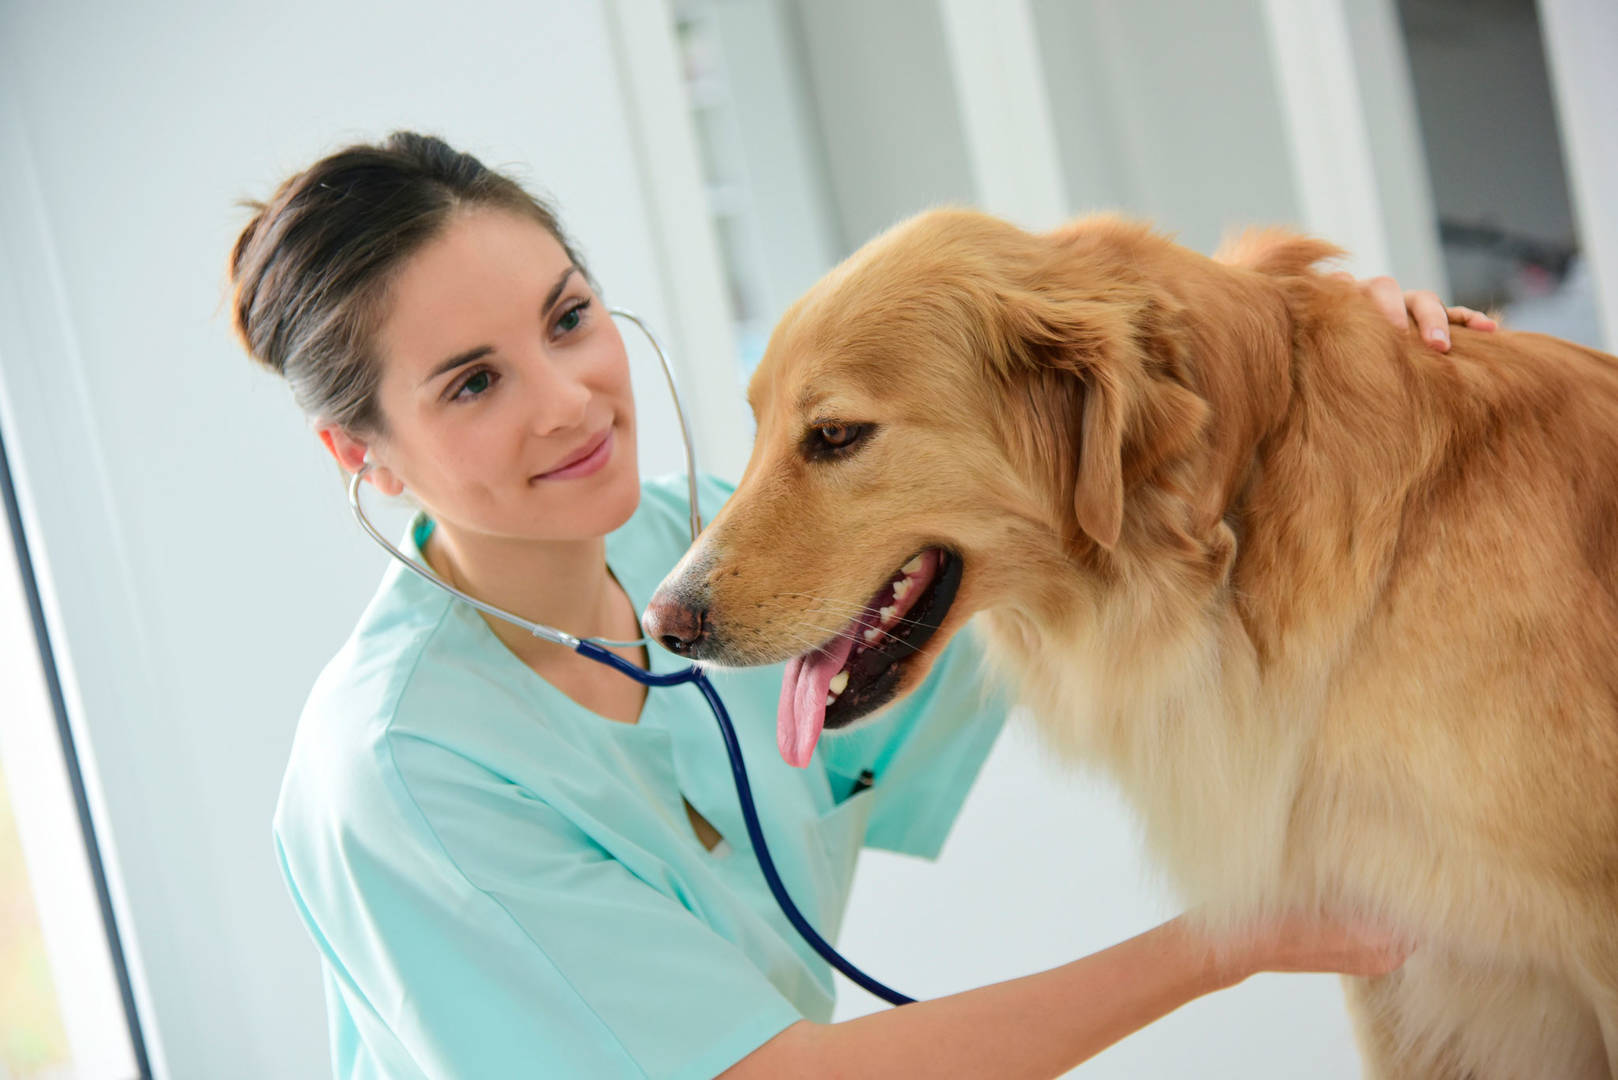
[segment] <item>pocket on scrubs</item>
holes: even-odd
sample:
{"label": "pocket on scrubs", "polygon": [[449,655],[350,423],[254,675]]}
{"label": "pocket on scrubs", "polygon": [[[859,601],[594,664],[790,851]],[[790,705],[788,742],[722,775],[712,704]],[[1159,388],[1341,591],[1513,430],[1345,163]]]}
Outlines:
{"label": "pocket on scrubs", "polygon": [[873,806],[874,788],[866,787],[841,801],[819,817],[816,830],[827,861],[827,870],[834,881],[845,882],[852,876],[860,850],[863,846]]}

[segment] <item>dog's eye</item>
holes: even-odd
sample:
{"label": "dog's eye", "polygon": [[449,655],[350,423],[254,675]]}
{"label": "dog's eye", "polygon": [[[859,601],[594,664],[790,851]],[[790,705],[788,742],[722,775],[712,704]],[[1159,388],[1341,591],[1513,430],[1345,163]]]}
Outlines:
{"label": "dog's eye", "polygon": [[818,426],[816,432],[825,444],[834,448],[841,448],[850,444],[858,437],[859,429],[857,425],[850,425],[838,423],[830,423]]}
{"label": "dog's eye", "polygon": [[813,426],[806,435],[804,446],[805,454],[812,459],[833,456],[850,448],[867,434],[870,425],[838,422],[826,422]]}

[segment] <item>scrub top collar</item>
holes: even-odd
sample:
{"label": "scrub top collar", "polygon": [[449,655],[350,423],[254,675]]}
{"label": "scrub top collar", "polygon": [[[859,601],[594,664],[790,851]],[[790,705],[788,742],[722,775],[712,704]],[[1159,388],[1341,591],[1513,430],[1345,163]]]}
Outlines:
{"label": "scrub top collar", "polygon": [[[647,523],[638,520],[647,510],[643,496],[642,502],[628,521],[605,536],[605,553],[608,570],[624,590],[636,614],[637,624],[666,572],[654,567],[645,567],[626,550],[633,546],[633,531]],[[403,547],[404,553],[430,570],[423,549],[436,524],[424,511],[418,511],[408,527],[409,542]],[[645,647],[652,673],[663,674],[683,669],[688,662],[649,641]],[[641,718],[645,719],[659,695],[649,694]],[[557,628],[572,633],[566,626]]]}

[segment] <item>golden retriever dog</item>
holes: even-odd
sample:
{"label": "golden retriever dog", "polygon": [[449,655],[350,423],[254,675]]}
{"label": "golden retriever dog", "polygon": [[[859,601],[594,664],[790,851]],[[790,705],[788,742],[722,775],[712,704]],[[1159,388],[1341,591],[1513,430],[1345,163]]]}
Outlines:
{"label": "golden retriever dog", "polygon": [[1311,269],[1337,249],[1284,231],[1249,232],[1210,260],[1131,222],[1095,217],[1038,236],[977,212],[940,209],[909,220],[869,243],[798,300],[777,327],[748,392],[759,425],[753,455],[736,492],[652,601],[646,627],[674,649],[724,665],[789,662],[779,718],[782,753],[802,764],[822,729],[848,725],[917,686],[945,641],[975,614],[988,652],[1057,746],[1108,771],[1141,817],[1148,843],[1179,891],[1217,927],[1290,908],[1379,919],[1421,943],[1405,967],[1386,978],[1344,979],[1368,1075],[1379,1077],[1618,1077],[1618,358],[1542,335],[1457,329],[1447,356],[1392,328],[1355,286]]}

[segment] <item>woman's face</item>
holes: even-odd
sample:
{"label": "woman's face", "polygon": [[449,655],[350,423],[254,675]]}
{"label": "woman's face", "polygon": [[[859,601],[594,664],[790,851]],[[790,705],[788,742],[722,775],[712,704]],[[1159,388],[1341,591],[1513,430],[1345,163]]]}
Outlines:
{"label": "woman's face", "polygon": [[391,471],[440,524],[463,534],[523,540],[573,540],[604,535],[625,522],[639,501],[634,414],[626,353],[616,326],[578,268],[550,232],[529,217],[480,207],[457,214],[440,234],[405,263],[389,291],[376,345],[382,369],[378,394],[387,434],[371,443],[371,459]]}

